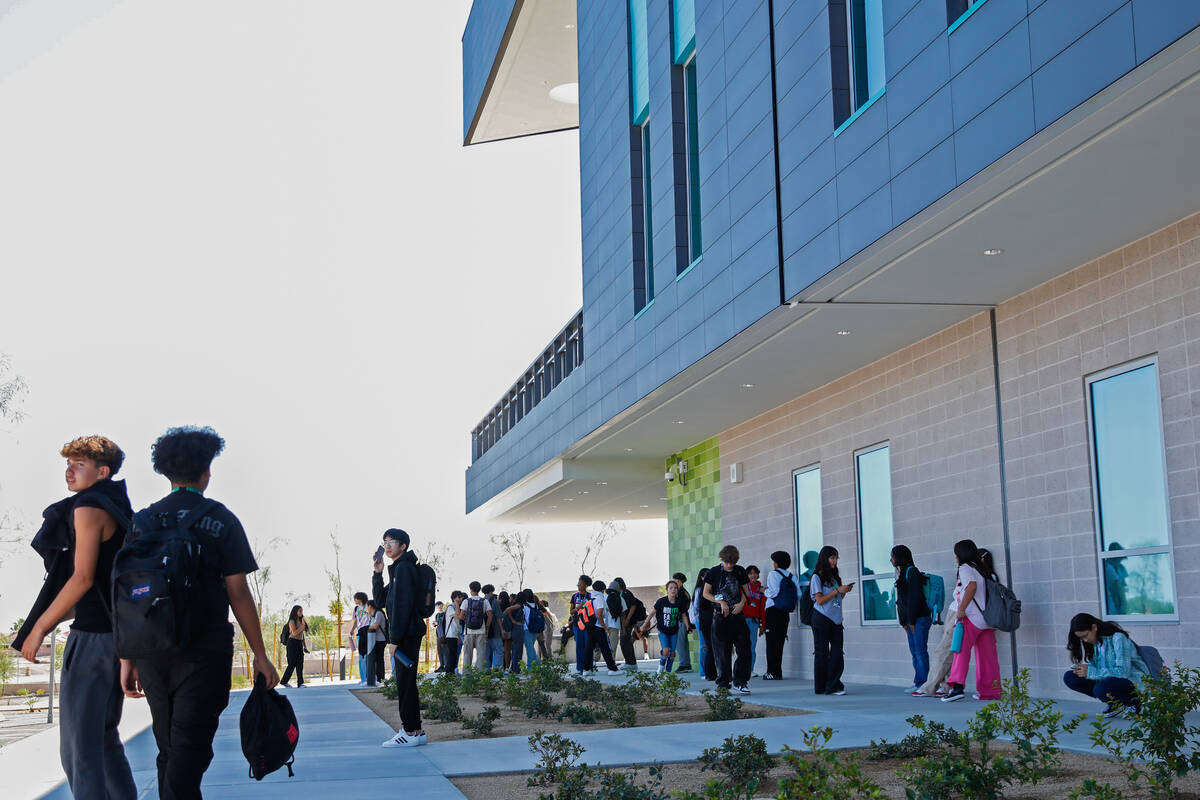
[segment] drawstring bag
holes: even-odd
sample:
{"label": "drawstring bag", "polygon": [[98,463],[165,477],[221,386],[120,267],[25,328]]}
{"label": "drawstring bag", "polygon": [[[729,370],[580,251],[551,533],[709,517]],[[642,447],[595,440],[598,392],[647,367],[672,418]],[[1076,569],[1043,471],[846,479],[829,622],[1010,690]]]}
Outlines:
{"label": "drawstring bag", "polygon": [[255,685],[245,703],[240,716],[240,727],[242,750],[249,763],[249,776],[259,782],[267,775],[283,767],[287,767],[289,777],[293,777],[294,753],[299,737],[297,719],[291,704],[288,699],[273,689],[267,691],[264,677],[259,673],[255,678]]}

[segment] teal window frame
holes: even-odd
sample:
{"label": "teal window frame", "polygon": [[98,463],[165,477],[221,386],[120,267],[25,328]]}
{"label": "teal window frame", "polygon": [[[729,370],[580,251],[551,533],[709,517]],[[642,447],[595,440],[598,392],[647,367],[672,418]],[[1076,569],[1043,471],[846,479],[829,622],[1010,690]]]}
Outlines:
{"label": "teal window frame", "polygon": [[969,18],[985,4],[988,0],[978,0],[972,4],[969,4],[968,8],[949,24],[947,34],[951,34],[956,30]]}
{"label": "teal window frame", "polygon": [[646,302],[643,309],[653,303],[655,295],[654,284],[652,201],[650,145],[650,123],[648,119],[640,125],[642,168],[642,213],[644,248],[643,248],[645,292]]}
{"label": "teal window frame", "polygon": [[695,0],[671,0],[672,24],[672,38],[673,62],[678,65],[684,64],[694,52],[696,43],[695,22]]}
{"label": "teal window frame", "polygon": [[649,61],[647,0],[629,0],[628,7],[630,50],[631,118],[635,126],[641,125],[649,115]]}
{"label": "teal window frame", "polygon": [[703,244],[701,222],[702,209],[700,190],[698,115],[696,62],[695,53],[683,66],[685,127],[686,131],[687,164],[688,267],[680,271],[680,275],[700,260],[703,254]]}
{"label": "teal window frame", "polygon": [[[883,531],[875,529],[886,517],[887,537],[886,547],[889,552],[895,543],[895,535],[890,462],[890,443],[886,441],[854,451],[854,477],[859,556],[859,580],[860,618],[863,626],[894,626],[896,622],[894,576],[891,569],[875,572],[868,572],[868,549],[877,550],[880,543],[874,540],[868,548],[868,539]],[[867,497],[865,493],[879,487],[878,476],[872,476],[873,480],[864,480],[864,460],[882,452],[886,461],[885,473],[887,488],[886,497]],[[868,599],[880,594],[882,585],[890,585],[887,594],[892,613],[890,617],[868,617]],[[871,458],[867,468],[876,468],[876,458]],[[875,565],[882,568],[882,564]]]}
{"label": "teal window frame", "polygon": [[[1175,569],[1161,396],[1156,356],[1148,356],[1085,377],[1085,398],[1102,618],[1126,624],[1178,623],[1179,619],[1178,577]],[[1111,613],[1110,578],[1116,573],[1129,575],[1125,565],[1150,560],[1165,561],[1171,584],[1171,612]],[[1131,529],[1140,532],[1158,527],[1159,542],[1130,542],[1126,535]],[[1121,397],[1117,402],[1101,395],[1110,390]],[[1135,397],[1142,403],[1137,409],[1129,407],[1129,400]],[[1140,519],[1130,521],[1130,510],[1135,510]],[[1106,421],[1115,420],[1111,434]],[[1139,580],[1136,568],[1132,577],[1135,583]],[[1116,538],[1125,540],[1122,548]]]}
{"label": "teal window frame", "polygon": [[[884,0],[844,0],[843,9],[838,12],[845,15],[839,23],[836,15],[831,16],[831,24],[836,23],[844,26],[846,43],[845,52],[847,77],[849,85],[848,108],[841,112],[835,107],[835,122],[840,113],[849,112],[847,117],[835,126],[834,136],[838,135],[877,101],[886,92],[886,67],[882,9]],[[830,8],[831,14],[837,6],[831,3]]]}

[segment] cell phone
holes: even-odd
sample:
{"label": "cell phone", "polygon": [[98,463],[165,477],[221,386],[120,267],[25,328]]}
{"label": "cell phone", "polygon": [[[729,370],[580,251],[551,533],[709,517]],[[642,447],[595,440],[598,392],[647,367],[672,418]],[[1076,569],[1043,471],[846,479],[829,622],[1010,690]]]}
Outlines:
{"label": "cell phone", "polygon": [[381,544],[377,549],[374,555],[374,562],[378,563],[382,561],[384,554],[384,548]]}

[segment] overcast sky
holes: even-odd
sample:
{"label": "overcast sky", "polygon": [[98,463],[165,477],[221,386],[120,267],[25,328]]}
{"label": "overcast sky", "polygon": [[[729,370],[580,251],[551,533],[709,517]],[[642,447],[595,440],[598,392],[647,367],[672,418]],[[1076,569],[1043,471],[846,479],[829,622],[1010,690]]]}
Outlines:
{"label": "overcast sky", "polygon": [[[0,505],[35,531],[43,507],[65,495],[60,445],[79,434],[100,433],[115,439],[129,455],[125,470],[135,508],[156,500],[169,486],[149,468],[149,445],[168,425],[209,423],[228,439],[227,451],[214,464],[210,492],[240,516],[253,542],[282,541],[269,552],[275,604],[309,592],[318,606],[329,601],[324,569],[331,560],[330,531],[344,546],[343,572],[366,578],[381,531],[395,525],[411,531],[417,553],[430,538],[457,552],[441,584],[446,589],[493,576],[487,535],[506,528],[464,516],[464,471],[470,459],[469,431],[581,304],[578,142],[575,132],[462,148],[461,41],[469,0],[412,3],[393,0],[207,0],[203,4],[152,0],[71,0],[96,15],[16,64],[0,63],[0,347],[30,386],[23,423],[0,423]],[[662,582],[667,565],[665,520],[634,523],[605,553],[599,572],[641,584]],[[591,526],[535,527],[534,589],[566,589],[579,567],[569,554]],[[0,626],[24,615],[41,580],[40,562],[22,545],[0,564]],[[18,5],[0,20],[0,39],[28,41],[37,16]]]}

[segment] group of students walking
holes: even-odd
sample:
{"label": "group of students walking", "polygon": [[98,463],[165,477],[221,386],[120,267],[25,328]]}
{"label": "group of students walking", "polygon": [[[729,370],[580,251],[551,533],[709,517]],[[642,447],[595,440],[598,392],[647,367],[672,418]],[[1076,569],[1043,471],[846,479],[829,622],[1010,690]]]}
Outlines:
{"label": "group of students walking", "polygon": [[548,656],[558,622],[546,601],[539,599],[529,588],[510,595],[506,590],[497,594],[494,585],[471,581],[468,594],[456,589],[450,593],[449,603],[437,602],[434,624],[439,664],[435,672],[455,674],[465,668],[498,668],[519,672],[523,653],[527,664],[531,665]]}

